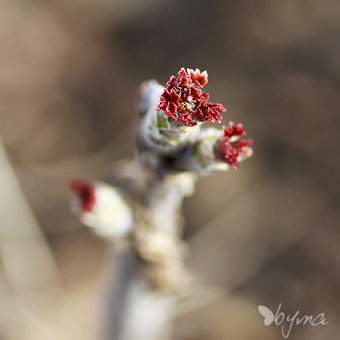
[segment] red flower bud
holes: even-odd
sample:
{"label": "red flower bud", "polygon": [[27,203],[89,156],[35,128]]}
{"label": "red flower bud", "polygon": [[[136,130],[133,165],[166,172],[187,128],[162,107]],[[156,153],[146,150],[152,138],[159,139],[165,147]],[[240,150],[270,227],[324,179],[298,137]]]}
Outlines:
{"label": "red flower bud", "polygon": [[71,191],[72,191],[76,194],[78,205],[79,203],[79,208],[84,212],[91,212],[95,204],[96,200],[95,192],[94,187],[92,184],[86,181],[79,179],[71,179],[69,183],[69,187]]}
{"label": "red flower bud", "polygon": [[237,125],[232,122],[230,122],[228,127],[223,126],[223,135],[222,140],[217,147],[216,152],[220,159],[225,162],[237,169],[239,165],[239,161],[243,158],[248,158],[251,154],[246,151],[251,151],[249,146],[253,145],[253,140],[246,140],[240,137],[246,134],[246,133],[242,124],[237,124]]}
{"label": "red flower bud", "polygon": [[156,108],[158,110],[164,110],[168,116],[184,125],[189,126],[197,125],[197,122],[209,121],[214,122],[221,122],[222,118],[220,113],[226,111],[222,104],[209,103],[209,94],[201,91],[201,88],[207,84],[208,80],[208,75],[206,71],[200,72],[197,68],[196,70],[188,69],[186,73],[185,68],[181,68],[177,77],[171,76],[160,98],[160,102]]}

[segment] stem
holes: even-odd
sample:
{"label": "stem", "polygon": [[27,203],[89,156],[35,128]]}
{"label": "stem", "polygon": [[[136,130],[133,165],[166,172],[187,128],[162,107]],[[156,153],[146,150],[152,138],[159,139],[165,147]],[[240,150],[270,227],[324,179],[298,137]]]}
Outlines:
{"label": "stem", "polygon": [[171,314],[173,304],[173,300],[169,297],[156,293],[150,286],[143,277],[138,274],[140,267],[139,261],[134,252],[129,249],[116,254],[118,265],[113,273],[113,279],[115,282],[111,285],[112,289],[109,293],[107,303],[107,311],[104,328],[105,326],[104,340],[153,340],[168,339],[170,331],[168,321]]}
{"label": "stem", "polygon": [[[145,221],[140,215],[133,230],[140,230],[138,224],[142,224],[143,242],[132,245],[127,245],[118,249],[111,255],[110,264],[111,268],[107,298],[105,305],[104,330],[103,340],[165,340],[169,338],[171,319],[175,301],[175,294],[163,287],[155,287],[155,283],[146,275],[146,270],[160,266],[164,266],[166,272],[170,267],[170,281],[179,285],[186,280],[177,269],[182,269],[182,262],[180,246],[180,238],[181,222],[180,213],[183,197],[192,191],[194,177],[181,175],[168,177],[161,180],[155,180],[153,175],[144,177],[142,189],[139,187],[141,174],[135,166],[135,162],[123,164],[122,171],[117,171],[115,184],[125,191],[130,191],[134,198],[138,197],[139,203],[148,217]],[[148,242],[149,233],[160,233],[170,240],[171,248],[165,249],[165,259],[162,252],[158,258],[146,258],[153,250]],[[176,268],[176,272],[172,273],[172,268]],[[162,281],[160,285],[169,283]]]}

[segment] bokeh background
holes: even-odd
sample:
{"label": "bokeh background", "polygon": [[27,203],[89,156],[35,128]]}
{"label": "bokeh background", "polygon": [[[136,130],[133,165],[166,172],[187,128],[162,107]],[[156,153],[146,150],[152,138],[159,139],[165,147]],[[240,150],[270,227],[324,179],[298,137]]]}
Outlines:
{"label": "bokeh background", "polygon": [[323,327],[298,326],[294,328],[289,338],[303,340],[338,339],[340,334],[339,144],[340,6],[337,0],[256,0],[138,0],[61,0],[57,1],[25,0],[0,0],[0,136],[8,157],[1,151],[0,178],[1,187],[0,228],[0,340],[76,340],[93,339],[101,308],[107,256],[104,242],[92,235],[69,213],[67,183],[69,176],[102,179],[113,162],[134,156],[133,128],[135,118],[134,99],[139,83],[153,77],[163,83],[182,66],[208,70],[210,82],[207,87],[214,101],[223,103],[228,109],[223,121],[244,122],[249,136],[255,139],[255,157],[241,165],[239,170],[213,174],[199,180],[195,194],[185,202],[186,238],[192,247],[187,262],[194,274],[225,291],[224,297],[177,319],[174,340],[210,340],[281,339],[280,328],[272,326],[266,328],[256,306],[263,304],[275,311],[281,302],[286,313],[318,314],[324,312],[329,323]]}

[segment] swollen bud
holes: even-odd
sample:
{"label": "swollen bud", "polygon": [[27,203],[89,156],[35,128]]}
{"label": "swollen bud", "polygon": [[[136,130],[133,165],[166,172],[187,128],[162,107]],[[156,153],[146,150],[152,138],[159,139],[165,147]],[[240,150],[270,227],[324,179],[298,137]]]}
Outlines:
{"label": "swollen bud", "polygon": [[100,182],[96,182],[92,183],[81,179],[70,179],[69,186],[72,193],[71,206],[71,210],[78,216],[80,221],[85,225],[93,229],[94,232],[99,235],[108,237],[114,240],[120,239],[126,237],[131,231],[133,223],[133,218],[131,210],[119,192],[113,187],[107,184]]}

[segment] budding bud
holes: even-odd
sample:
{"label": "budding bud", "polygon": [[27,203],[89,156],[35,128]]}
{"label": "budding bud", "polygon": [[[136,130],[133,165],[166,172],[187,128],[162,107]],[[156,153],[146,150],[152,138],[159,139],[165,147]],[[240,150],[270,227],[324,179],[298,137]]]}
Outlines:
{"label": "budding bud", "polygon": [[253,150],[249,147],[253,144],[253,140],[246,140],[242,138],[246,133],[242,124],[235,124],[231,121],[228,127],[224,127],[220,130],[213,128],[202,129],[196,142],[193,147],[192,156],[192,169],[202,175],[206,174],[214,170],[220,170],[224,171],[229,169],[229,165],[237,169],[240,162],[252,156]]}
{"label": "budding bud", "polygon": [[252,156],[253,152],[250,146],[253,145],[253,140],[246,140],[241,137],[247,134],[242,124],[235,124],[232,122],[230,122],[228,127],[223,126],[223,136],[221,141],[217,147],[216,152],[219,158],[223,161],[227,163],[236,169],[238,168],[239,162],[243,160]]}
{"label": "budding bud", "polygon": [[205,175],[212,171],[216,170],[225,171],[229,169],[229,165],[222,161],[220,158],[216,157],[215,149],[222,137],[222,131],[218,129],[214,128],[201,129],[199,137],[193,148],[191,155],[191,162],[192,170],[200,174],[201,175]]}
{"label": "budding bud", "polygon": [[195,139],[198,133],[200,123],[192,127],[179,123],[163,110],[156,109],[157,104],[159,104],[161,94],[165,89],[155,81],[143,82],[139,91],[138,100],[138,106],[143,113],[138,131],[138,136],[149,149],[155,152],[165,153],[170,151],[174,151],[186,144]]}
{"label": "budding bud", "polygon": [[119,192],[113,187],[107,184],[98,182],[92,183],[79,179],[71,179],[69,185],[73,195],[71,202],[71,209],[79,218],[82,223],[91,228],[96,234],[109,237],[113,239],[119,239],[128,235],[132,228],[133,220],[131,211]]}

